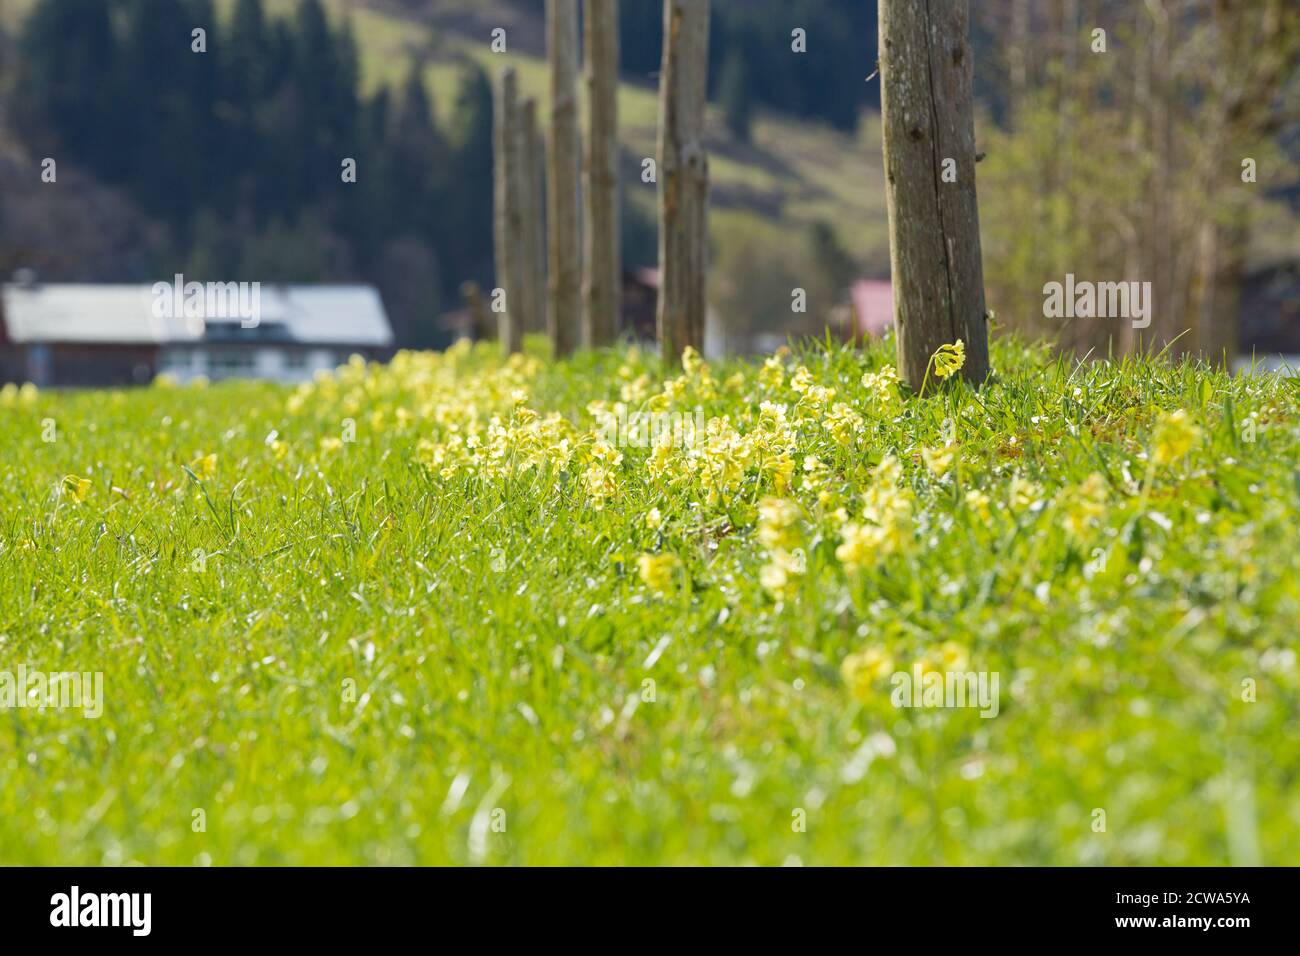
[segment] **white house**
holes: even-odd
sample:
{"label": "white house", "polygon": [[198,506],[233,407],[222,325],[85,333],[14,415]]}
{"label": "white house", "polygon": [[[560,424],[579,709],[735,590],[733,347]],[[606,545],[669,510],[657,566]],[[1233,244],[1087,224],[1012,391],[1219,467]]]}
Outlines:
{"label": "white house", "polygon": [[158,287],[148,285],[6,284],[0,292],[0,381],[31,381],[40,386],[107,386],[147,382],[162,372],[185,381],[201,376],[211,379],[256,378],[292,383],[309,379],[316,371],[336,367],[355,353],[367,358],[387,358],[395,341],[380,295],[373,287],[344,285],[267,285],[259,288],[256,322],[234,317],[187,317],[159,307]]}

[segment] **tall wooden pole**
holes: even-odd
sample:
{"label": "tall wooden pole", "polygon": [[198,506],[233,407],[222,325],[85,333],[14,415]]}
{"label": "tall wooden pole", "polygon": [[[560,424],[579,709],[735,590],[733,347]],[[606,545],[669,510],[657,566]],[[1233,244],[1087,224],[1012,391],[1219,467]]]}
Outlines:
{"label": "tall wooden pole", "polygon": [[584,223],[583,342],[586,347],[606,347],[617,338],[621,325],[621,268],[618,181],[617,104],[619,60],[618,21],[618,0],[588,0],[584,8],[585,74],[588,119],[583,183]]}
{"label": "tall wooden pole", "polygon": [[579,233],[579,209],[580,147],[578,105],[578,32],[577,0],[546,0],[547,36],[551,78],[551,118],[548,148],[548,249],[550,266],[548,324],[557,358],[571,354],[579,344],[580,320],[581,247]]}
{"label": "tall wooden pole", "polygon": [[522,217],[519,168],[518,106],[517,77],[514,67],[504,67],[498,78],[494,116],[494,165],[495,189],[494,246],[497,285],[505,294],[505,308],[498,313],[498,337],[505,354],[521,351],[522,344],[525,289],[523,272]]}
{"label": "tall wooden pole", "polygon": [[664,37],[660,85],[660,118],[658,139],[660,284],[657,321],[661,352],[666,361],[675,362],[687,345],[702,350],[706,312],[708,160],[703,140],[707,85],[709,0],[664,0]]}
{"label": "tall wooden pole", "polygon": [[922,385],[931,356],[941,345],[962,339],[966,354],[963,376],[972,383],[981,383],[988,374],[988,343],[976,188],[973,110],[973,65],[970,45],[968,0],[880,0],[879,33],[883,135],[898,364],[903,379],[915,389]]}
{"label": "tall wooden pole", "polygon": [[524,303],[524,329],[526,333],[539,333],[545,331],[545,272],[541,261],[544,245],[542,234],[544,227],[541,165],[542,159],[537,119],[537,106],[535,98],[529,97],[522,101],[519,126],[520,184],[522,215],[522,236]]}

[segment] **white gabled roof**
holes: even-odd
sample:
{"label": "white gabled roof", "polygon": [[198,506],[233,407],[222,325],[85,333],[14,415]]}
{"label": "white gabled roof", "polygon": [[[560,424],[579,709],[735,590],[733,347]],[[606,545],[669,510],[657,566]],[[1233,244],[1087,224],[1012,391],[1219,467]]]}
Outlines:
{"label": "white gabled roof", "polygon": [[[184,318],[155,317],[153,285],[38,284],[3,286],[3,319],[9,338],[16,343],[156,344],[198,344],[206,339],[205,323]],[[373,287],[357,285],[290,286],[263,284],[260,290],[261,327],[278,327],[284,333],[275,340],[308,345],[392,346],[393,336],[380,296]],[[239,319],[211,319],[207,324],[239,327]],[[240,341],[239,336],[221,341]]]}

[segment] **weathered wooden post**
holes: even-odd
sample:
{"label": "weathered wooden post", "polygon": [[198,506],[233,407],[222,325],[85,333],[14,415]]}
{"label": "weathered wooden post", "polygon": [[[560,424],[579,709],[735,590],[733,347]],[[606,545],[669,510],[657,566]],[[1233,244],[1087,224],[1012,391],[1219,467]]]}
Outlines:
{"label": "weathered wooden post", "polygon": [[583,344],[588,347],[608,346],[617,338],[621,324],[621,268],[618,181],[617,104],[619,60],[618,20],[619,0],[588,0],[584,8],[585,74],[588,118],[583,183],[584,223]]}
{"label": "weathered wooden post", "polygon": [[525,290],[523,278],[522,215],[520,196],[517,75],[514,67],[504,67],[499,75],[494,113],[494,165],[495,189],[494,246],[497,285],[505,294],[504,309],[498,312],[498,337],[505,354],[521,351],[522,344]]}
{"label": "weathered wooden post", "polygon": [[522,101],[519,126],[520,184],[522,219],[522,237],[524,304],[524,332],[537,333],[545,330],[545,294],[543,286],[545,276],[541,261],[544,245],[541,234],[543,228],[543,201],[540,164],[541,156],[537,119],[537,106],[535,98],[529,97]]}
{"label": "weathered wooden post", "polygon": [[571,354],[579,344],[580,320],[581,247],[578,228],[580,160],[578,102],[578,29],[577,0],[546,0],[547,39],[551,79],[551,118],[548,148],[548,250],[550,266],[548,324],[557,358]]}
{"label": "weathered wooden post", "polygon": [[708,162],[703,140],[707,84],[709,0],[665,0],[658,143],[660,284],[657,321],[661,352],[665,360],[673,363],[687,346],[702,349],[706,310]]}
{"label": "weathered wooden post", "polygon": [[914,388],[921,388],[931,355],[943,344],[963,340],[966,354],[962,375],[971,383],[980,384],[988,374],[988,342],[975,178],[976,157],[972,100],[973,64],[968,38],[969,0],[881,0],[879,8],[879,40],[883,135],[898,364],[902,378]]}

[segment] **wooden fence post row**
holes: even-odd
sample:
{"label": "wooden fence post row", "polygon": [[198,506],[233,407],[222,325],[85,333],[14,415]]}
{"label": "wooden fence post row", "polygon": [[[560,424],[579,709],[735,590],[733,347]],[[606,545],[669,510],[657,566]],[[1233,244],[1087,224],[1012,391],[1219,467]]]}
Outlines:
{"label": "wooden fence post row", "polygon": [[[538,172],[535,103],[519,104],[515,69],[503,69],[498,86],[496,118],[496,264],[507,307],[499,315],[501,346],[517,352],[524,332],[547,327],[558,358],[579,346],[602,347],[617,338],[621,295],[617,163],[617,0],[590,0],[586,10],[587,143],[582,152],[578,118],[578,0],[546,0],[546,19],[550,77],[550,113],[545,204]],[[881,0],[879,36],[883,134],[898,363],[902,378],[915,389],[925,381],[931,355],[941,346],[961,339],[965,345],[964,378],[978,385],[988,374],[988,347],[975,176],[975,152],[968,0]],[[657,152],[660,282],[656,327],[663,357],[673,363],[687,346],[702,350],[707,306],[709,165],[704,143],[710,0],[664,0],[664,29]],[[541,237],[541,209],[547,208],[545,254]],[[543,271],[548,271],[546,306],[542,306]]]}

